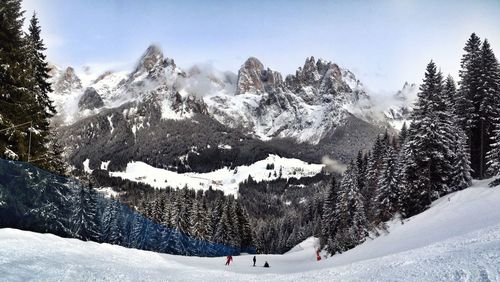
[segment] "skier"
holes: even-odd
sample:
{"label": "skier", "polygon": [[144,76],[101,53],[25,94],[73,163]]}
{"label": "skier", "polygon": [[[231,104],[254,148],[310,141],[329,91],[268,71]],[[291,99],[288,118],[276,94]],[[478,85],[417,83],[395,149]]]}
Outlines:
{"label": "skier", "polygon": [[224,265],[229,265],[230,263],[233,259],[231,255],[228,255],[227,258],[226,264]]}
{"label": "skier", "polygon": [[268,268],[269,268],[269,265],[267,261],[265,261],[265,263],[263,267]]}
{"label": "skier", "polygon": [[256,256],[254,256],[253,259],[253,265],[255,268],[256,264]]}
{"label": "skier", "polygon": [[317,261],[320,261],[321,260],[320,251],[318,250],[317,249],[316,256]]}

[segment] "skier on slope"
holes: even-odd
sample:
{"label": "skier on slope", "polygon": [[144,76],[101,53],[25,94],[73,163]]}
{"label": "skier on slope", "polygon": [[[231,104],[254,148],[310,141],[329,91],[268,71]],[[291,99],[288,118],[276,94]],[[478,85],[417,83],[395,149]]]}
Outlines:
{"label": "skier on slope", "polygon": [[253,265],[255,268],[256,264],[256,256],[254,256],[253,259]]}
{"label": "skier on slope", "polygon": [[321,260],[320,251],[321,250],[317,250],[316,253],[316,257],[317,261],[320,261]]}
{"label": "skier on slope", "polygon": [[224,265],[229,265],[230,263],[233,259],[231,255],[228,255],[227,257],[226,264]]}

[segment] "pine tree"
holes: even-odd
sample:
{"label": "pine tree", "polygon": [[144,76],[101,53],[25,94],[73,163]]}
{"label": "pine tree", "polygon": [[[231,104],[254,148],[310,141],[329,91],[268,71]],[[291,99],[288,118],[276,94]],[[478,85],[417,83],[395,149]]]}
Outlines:
{"label": "pine tree", "polygon": [[[481,171],[488,170],[484,174],[485,176],[497,174],[489,166],[491,153],[489,153],[493,145],[497,142],[495,138],[495,130],[500,122],[500,66],[490,46],[489,42],[485,39],[483,43],[481,52],[482,60],[481,83],[479,89],[481,93],[482,99],[479,110],[481,121],[482,134],[481,145],[481,157],[482,155]],[[484,157],[486,153],[488,156]]]}
{"label": "pine tree", "polygon": [[0,131],[0,158],[27,160],[29,141],[28,126],[17,127],[13,127],[30,121],[30,116],[25,110],[31,108],[34,102],[29,91],[29,77],[27,61],[27,54],[22,29],[24,19],[20,0],[8,0],[0,2],[0,128],[8,130]]}
{"label": "pine tree", "polygon": [[351,162],[346,171],[342,180],[338,194],[338,201],[336,205],[336,214],[338,217],[336,228],[337,228],[333,240],[329,240],[328,244],[332,254],[345,251],[363,242],[367,235],[367,226],[368,222],[366,218],[364,204],[363,196],[358,189],[356,178],[356,166]]}
{"label": "pine tree", "polygon": [[237,200],[234,207],[234,218],[233,220],[236,226],[238,233],[236,238],[240,241],[238,246],[243,248],[252,246],[253,242],[252,238],[253,238],[248,215],[241,205]]}
{"label": "pine tree", "polygon": [[[418,95],[418,101],[412,117],[413,121],[409,131],[408,139],[403,149],[404,151],[403,171],[405,184],[403,197],[404,215],[410,216],[420,212],[424,209],[436,198],[453,190],[451,186],[453,182],[451,178],[456,168],[453,164],[457,159],[457,155],[462,154],[463,147],[458,146],[460,138],[453,114],[449,112],[449,108],[443,93],[443,83],[441,73],[437,72],[436,65],[431,61],[427,67],[424,79]],[[466,163],[462,163],[464,166],[461,171],[455,173],[467,173]]]}
{"label": "pine tree", "polygon": [[400,196],[397,166],[398,168],[398,155],[395,149],[391,146],[389,146],[386,151],[382,163],[382,167],[378,182],[378,189],[376,199],[377,206],[376,215],[376,221],[384,222],[392,218],[399,208],[398,203]]}
{"label": "pine tree", "polygon": [[466,144],[467,138],[464,131],[459,125],[459,119],[457,116],[457,104],[456,100],[457,92],[456,86],[453,78],[449,75],[444,83],[443,92],[443,97],[448,108],[447,110],[449,118],[455,126],[454,134],[450,137],[455,145],[454,152],[454,158],[450,160],[454,168],[451,177],[450,175],[449,192],[461,190],[471,185],[471,175],[472,171],[470,168],[470,158],[469,151]]}
{"label": "pine tree", "polygon": [[327,191],[326,197],[324,202],[322,218],[322,235],[320,238],[320,242],[321,246],[326,246],[327,252],[331,253],[335,253],[335,246],[329,244],[334,244],[333,239],[337,230],[337,223],[338,217],[336,213],[337,196],[338,190],[336,181],[335,177],[332,177],[331,183]]}
{"label": "pine tree", "polygon": [[190,235],[201,240],[208,241],[210,238],[209,221],[205,204],[200,202],[202,200],[195,199],[191,210],[190,223],[191,228],[189,234]]}
{"label": "pine tree", "polygon": [[451,75],[448,75],[444,83],[443,90],[443,97],[445,100],[449,108],[449,112],[455,115],[456,115],[456,107],[457,101],[456,103],[457,90],[455,82]]}
{"label": "pine tree", "polygon": [[408,134],[408,130],[406,122],[404,122],[398,137],[399,146],[402,147],[403,145],[406,141]]}
{"label": "pine tree", "polygon": [[500,175],[500,124],[496,124],[496,128],[493,132],[493,142],[491,146],[491,150],[488,153],[487,158],[488,174],[493,176],[497,176]]}
{"label": "pine tree", "polygon": [[29,79],[29,87],[30,93],[33,97],[33,102],[27,110],[27,113],[31,119],[34,125],[29,129],[32,131],[31,142],[31,154],[30,159],[38,165],[44,168],[52,170],[59,170],[55,167],[51,167],[54,161],[48,158],[50,157],[60,159],[53,150],[49,155],[50,146],[49,148],[50,138],[50,120],[56,112],[55,108],[48,96],[48,93],[52,92],[51,86],[48,81],[49,77],[49,69],[46,61],[46,57],[43,53],[46,49],[40,35],[41,29],[35,13],[30,20],[29,32],[26,38]]}
{"label": "pine tree", "polygon": [[214,241],[219,243],[228,245],[233,246],[237,246],[239,242],[236,242],[236,235],[234,231],[234,227],[233,218],[234,218],[233,213],[232,201],[228,199],[225,203],[222,214],[216,228],[214,236]]}
{"label": "pine tree", "polygon": [[469,150],[470,161],[474,177],[482,179],[485,175],[485,155],[487,151],[488,134],[486,132],[488,128],[487,120],[486,108],[481,108],[485,94],[482,90],[484,70],[483,63],[483,55],[480,38],[474,32],[467,42],[464,48],[465,53],[462,57],[460,75],[461,80],[459,92],[456,98],[456,115],[468,139],[467,142]]}
{"label": "pine tree", "polygon": [[387,130],[382,139],[378,136],[372,148],[371,154],[368,156],[368,160],[366,172],[366,189],[361,191],[365,200],[364,204],[366,217],[367,217],[369,221],[373,221],[375,216],[374,213],[376,207],[375,202],[375,198],[378,190],[379,178],[382,166],[382,161],[386,150],[389,145],[389,141],[390,139]]}
{"label": "pine tree", "polygon": [[97,205],[97,196],[93,190],[90,190],[82,186],[78,192],[76,196],[74,213],[71,220],[73,225],[73,231],[76,237],[80,239],[85,240],[99,241],[100,235],[99,228],[97,224],[98,220]]}

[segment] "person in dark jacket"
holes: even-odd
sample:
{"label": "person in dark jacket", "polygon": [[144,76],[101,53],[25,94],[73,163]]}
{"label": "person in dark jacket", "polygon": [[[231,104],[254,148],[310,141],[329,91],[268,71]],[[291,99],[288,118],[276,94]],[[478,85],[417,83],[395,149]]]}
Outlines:
{"label": "person in dark jacket", "polygon": [[255,268],[256,264],[256,256],[254,256],[253,259],[253,265]]}
{"label": "person in dark jacket", "polygon": [[266,261],[263,267],[268,268],[269,268],[269,265],[267,261]]}

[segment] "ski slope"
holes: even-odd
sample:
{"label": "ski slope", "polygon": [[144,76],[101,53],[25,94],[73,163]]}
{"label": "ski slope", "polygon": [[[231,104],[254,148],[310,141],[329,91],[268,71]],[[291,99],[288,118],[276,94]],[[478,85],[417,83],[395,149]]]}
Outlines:
{"label": "ski slope", "polygon": [[500,281],[500,188],[487,188],[488,181],[482,181],[465,190],[448,195],[434,202],[430,209],[402,223],[394,221],[390,225],[389,232],[365,243],[347,252],[316,262],[314,252],[318,241],[311,237],[284,255],[257,255],[257,263],[260,267],[267,260],[272,268],[252,267],[252,256],[237,256],[231,266],[224,266],[225,258],[206,258],[174,256],[91,242],[84,242],[74,239],[65,239],[49,234],[41,234],[11,229],[0,229],[0,280],[11,281],[41,280],[46,281],[275,281],[469,281]]}

